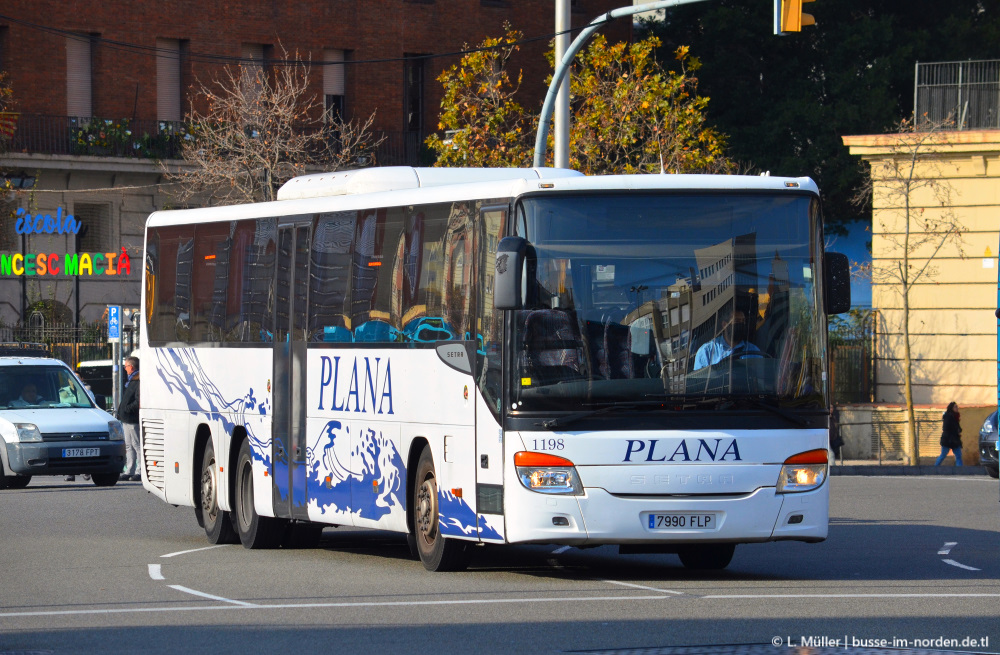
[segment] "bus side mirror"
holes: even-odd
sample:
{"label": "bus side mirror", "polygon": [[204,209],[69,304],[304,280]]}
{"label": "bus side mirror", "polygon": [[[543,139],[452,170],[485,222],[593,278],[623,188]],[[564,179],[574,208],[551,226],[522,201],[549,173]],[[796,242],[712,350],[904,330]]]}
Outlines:
{"label": "bus side mirror", "polygon": [[849,259],[845,254],[827,251],[824,255],[825,287],[825,308],[828,315],[843,313],[849,311],[851,306],[850,273]]}
{"label": "bus side mirror", "polygon": [[522,279],[527,249],[527,242],[523,237],[509,236],[500,240],[496,255],[494,293],[494,308],[501,310],[507,309],[514,310],[523,308],[522,286]]}

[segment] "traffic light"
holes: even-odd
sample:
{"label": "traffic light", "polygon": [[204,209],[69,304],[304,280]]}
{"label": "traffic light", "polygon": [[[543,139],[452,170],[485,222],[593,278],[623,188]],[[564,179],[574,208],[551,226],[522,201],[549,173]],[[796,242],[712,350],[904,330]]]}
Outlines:
{"label": "traffic light", "polygon": [[815,0],[774,0],[774,33],[779,35],[790,32],[799,32],[803,26],[816,24],[813,15],[803,13],[803,4]]}

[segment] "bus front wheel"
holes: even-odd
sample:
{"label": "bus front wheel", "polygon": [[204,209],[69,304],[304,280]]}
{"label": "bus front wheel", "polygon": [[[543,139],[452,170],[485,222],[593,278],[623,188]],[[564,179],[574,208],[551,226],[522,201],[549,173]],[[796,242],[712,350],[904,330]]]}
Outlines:
{"label": "bus front wheel", "polygon": [[201,482],[201,490],[200,505],[204,528],[209,541],[213,544],[224,544],[237,543],[238,539],[228,513],[220,509],[218,501],[219,495],[223,491],[219,488],[216,459],[213,445],[210,439],[206,444],[203,456]]}
{"label": "bus front wheel", "polygon": [[236,473],[236,501],[235,524],[241,544],[248,549],[264,549],[277,548],[285,535],[286,521],[277,518],[260,516],[255,510],[253,480],[253,458],[249,440],[244,440],[240,449]]}
{"label": "bus front wheel", "polygon": [[455,571],[465,569],[468,564],[469,553],[465,542],[445,538],[440,532],[439,511],[439,494],[433,459],[430,448],[425,446],[421,454],[414,477],[413,498],[414,538],[419,558],[426,569],[430,571]]}

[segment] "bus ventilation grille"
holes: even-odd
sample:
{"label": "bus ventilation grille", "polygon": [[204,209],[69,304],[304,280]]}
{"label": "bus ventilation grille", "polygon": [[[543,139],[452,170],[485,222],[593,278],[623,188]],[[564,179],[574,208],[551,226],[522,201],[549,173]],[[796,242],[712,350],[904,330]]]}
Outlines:
{"label": "bus ventilation grille", "polygon": [[143,420],[142,425],[142,448],[144,456],[144,464],[148,481],[162,492],[164,488],[165,467],[164,458],[164,422],[160,420]]}

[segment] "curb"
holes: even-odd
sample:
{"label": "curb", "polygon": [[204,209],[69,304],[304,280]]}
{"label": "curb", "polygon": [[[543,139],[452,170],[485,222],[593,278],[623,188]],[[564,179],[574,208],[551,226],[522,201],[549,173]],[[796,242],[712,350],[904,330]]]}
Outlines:
{"label": "curb", "polygon": [[926,475],[935,476],[986,476],[985,468],[981,465],[971,466],[941,466],[925,465],[915,466],[893,465],[874,465],[830,465],[830,475],[859,476],[922,476]]}

